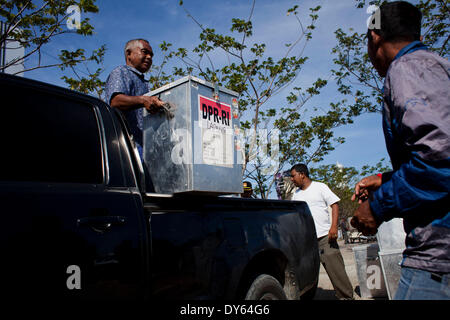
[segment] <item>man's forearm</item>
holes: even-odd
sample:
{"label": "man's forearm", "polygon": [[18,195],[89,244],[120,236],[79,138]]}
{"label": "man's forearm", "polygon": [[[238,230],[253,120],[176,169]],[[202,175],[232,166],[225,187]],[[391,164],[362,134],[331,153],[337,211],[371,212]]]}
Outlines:
{"label": "man's forearm", "polygon": [[338,225],[339,212],[339,208],[337,203],[331,205],[332,212],[331,213],[331,226],[333,227],[337,227]]}
{"label": "man's forearm", "polygon": [[331,215],[332,217],[331,226],[328,234],[329,240],[330,243],[338,239],[338,207],[337,203],[331,205],[332,212]]}
{"label": "man's forearm", "polygon": [[130,96],[123,94],[116,94],[111,100],[111,107],[117,108],[120,110],[124,111],[129,110],[133,110],[144,106],[144,102],[143,101],[142,96]]}
{"label": "man's forearm", "polygon": [[378,222],[388,221],[393,218],[403,218],[410,214],[419,215],[424,214],[431,205],[444,208],[450,191],[450,177],[448,168],[450,163],[449,159],[437,160],[435,161],[422,159],[417,153],[413,153],[409,161],[401,165],[398,170],[394,171],[389,180],[383,182],[380,188],[374,192],[373,199],[370,200],[370,206],[371,210]]}

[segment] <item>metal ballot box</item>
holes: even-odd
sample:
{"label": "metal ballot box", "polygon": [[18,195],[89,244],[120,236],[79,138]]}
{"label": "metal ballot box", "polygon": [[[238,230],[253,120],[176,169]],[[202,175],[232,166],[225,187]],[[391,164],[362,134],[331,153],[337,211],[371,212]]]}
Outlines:
{"label": "metal ballot box", "polygon": [[170,111],[151,114],[144,110],[143,137],[144,141],[143,152],[143,157],[156,192],[168,194],[186,192],[214,194],[223,194],[242,193],[242,167],[243,159],[239,125],[238,100],[238,94],[232,91],[191,76],[187,76],[151,92],[146,95],[156,96],[166,103]]}
{"label": "metal ballot box", "polygon": [[380,259],[389,299],[393,299],[397,290],[401,274],[401,267],[400,265],[403,258],[403,252],[405,248],[405,240],[406,234],[403,227],[403,219],[399,218],[395,218],[387,222],[382,223],[378,229],[377,238],[380,250],[378,254],[379,254]]}
{"label": "metal ballot box", "polygon": [[355,247],[352,248],[354,255],[356,264],[358,280],[359,281],[361,297],[364,298],[382,298],[387,297],[387,293],[378,255],[379,246],[376,242],[375,244],[368,244]]}

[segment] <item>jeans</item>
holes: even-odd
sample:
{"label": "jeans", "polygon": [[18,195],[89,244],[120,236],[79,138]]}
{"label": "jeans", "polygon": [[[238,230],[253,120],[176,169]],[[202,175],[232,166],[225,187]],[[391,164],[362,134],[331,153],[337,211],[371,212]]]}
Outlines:
{"label": "jeans", "polygon": [[401,276],[396,294],[394,300],[450,300],[450,274],[439,274],[417,269],[402,267]]}

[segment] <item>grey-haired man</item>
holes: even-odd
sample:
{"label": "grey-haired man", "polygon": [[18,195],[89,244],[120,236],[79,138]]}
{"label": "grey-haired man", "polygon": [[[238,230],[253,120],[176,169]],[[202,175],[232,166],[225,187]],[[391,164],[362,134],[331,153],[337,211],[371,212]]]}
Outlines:
{"label": "grey-haired man", "polygon": [[107,78],[105,92],[105,101],[112,107],[121,110],[126,118],[140,155],[142,160],[143,133],[142,135],[143,125],[143,112],[142,107],[151,113],[155,113],[161,108],[164,103],[156,97],[144,96],[144,94],[149,92],[148,81],[144,79],[144,74],[151,68],[153,56],[153,51],[148,41],[143,39],[134,39],[127,42],[124,51],[126,64],[115,68]]}

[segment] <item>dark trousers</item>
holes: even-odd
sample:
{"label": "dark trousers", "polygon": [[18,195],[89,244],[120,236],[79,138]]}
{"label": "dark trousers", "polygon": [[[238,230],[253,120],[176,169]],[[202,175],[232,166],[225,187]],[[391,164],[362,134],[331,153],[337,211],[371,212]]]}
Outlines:
{"label": "dark trousers", "polygon": [[340,251],[337,241],[333,241],[330,243],[327,235],[318,239],[319,243],[320,260],[326,271],[329,277],[335,291],[338,299],[353,299],[353,288],[351,283],[346,272],[343,258]]}

